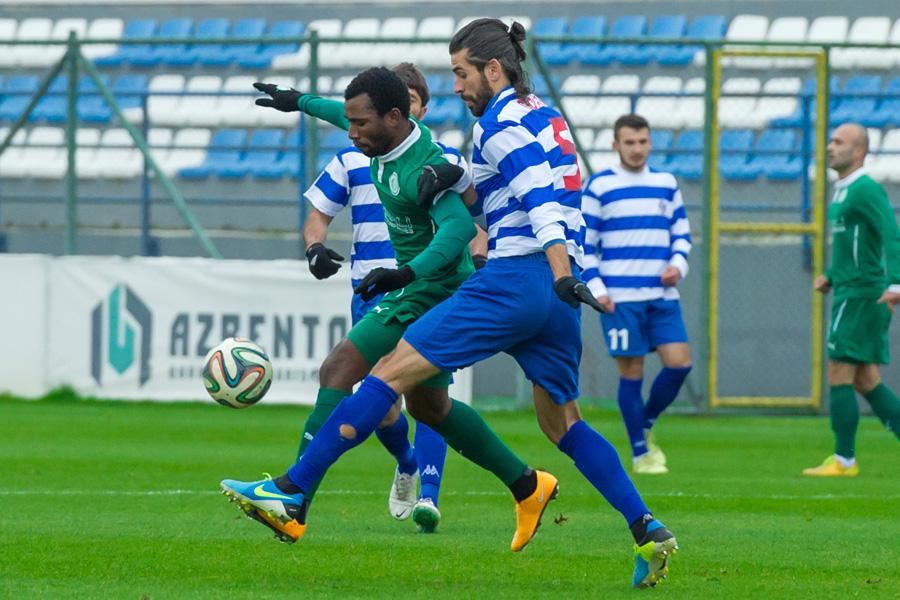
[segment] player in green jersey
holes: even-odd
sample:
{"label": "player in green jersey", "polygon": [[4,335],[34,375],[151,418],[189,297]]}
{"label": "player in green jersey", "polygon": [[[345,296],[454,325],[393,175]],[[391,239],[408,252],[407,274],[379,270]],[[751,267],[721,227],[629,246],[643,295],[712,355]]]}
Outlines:
{"label": "player in green jersey", "polygon": [[[410,97],[405,83],[387,68],[372,68],[361,73],[346,87],[344,104],[263,83],[254,85],[272,98],[257,99],[257,104],[289,112],[300,110],[346,129],[353,144],[371,159],[371,176],[381,201],[398,268],[372,270],[354,290],[365,300],[385,291],[387,295],[348,334],[322,367],[350,370],[360,380],[378,360],[393,349],[408,325],[429,309],[449,297],[474,269],[466,247],[476,230],[455,185],[469,186],[460,181],[461,170],[447,163],[440,148],[432,142],[429,130],[409,117]],[[500,478],[509,488],[516,501],[518,551],[525,546],[536,531],[544,510],[556,493],[556,480],[549,474],[533,470],[512,453],[473,409],[447,397],[448,373],[439,373],[407,394],[407,408],[412,415],[442,435],[451,447]],[[305,533],[305,495],[318,484],[319,476],[303,478],[298,472],[300,463],[309,468],[322,462],[318,454],[309,454],[313,447],[328,448],[327,454],[340,453],[362,442],[378,425],[390,425],[399,417],[399,402],[393,402],[393,408],[353,406],[341,401],[316,435],[306,453],[286,474],[273,480],[250,482],[223,480],[222,489],[251,517],[271,528],[282,541],[295,542]],[[430,189],[447,190],[434,195],[426,192]],[[374,385],[368,377],[361,386]]]}
{"label": "player in green jersey", "polygon": [[868,149],[868,136],[865,128],[855,123],[840,125],[833,133],[827,149],[829,166],[837,171],[839,179],[827,214],[832,235],[832,259],[830,268],[813,282],[815,289],[822,293],[834,292],[832,315],[827,344],[829,360],[828,373],[831,423],[835,436],[835,452],[820,465],[803,471],[808,476],[856,476],[859,469],[855,459],[855,439],[859,416],[855,391],[863,396],[886,427],[900,439],[900,400],[880,379],[879,365],[889,363],[888,330],[894,306],[900,303],[900,232],[884,188],[867,175],[863,166]]}

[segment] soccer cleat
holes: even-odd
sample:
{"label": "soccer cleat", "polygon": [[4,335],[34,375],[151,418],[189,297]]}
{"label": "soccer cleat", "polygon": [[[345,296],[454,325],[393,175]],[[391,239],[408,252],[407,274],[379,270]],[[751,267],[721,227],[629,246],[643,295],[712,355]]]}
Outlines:
{"label": "soccer cleat", "polygon": [[434,533],[441,519],[441,513],[430,498],[421,498],[415,505],[412,512],[412,517],[418,528],[419,532],[424,533]]}
{"label": "soccer cleat", "polygon": [[280,490],[271,479],[249,482],[226,479],[220,483],[221,490],[231,501],[236,502],[247,517],[255,520],[271,529],[279,540],[288,543],[294,543],[302,537],[306,529],[306,524],[300,522],[303,511],[303,494],[288,494]]}
{"label": "soccer cleat", "polygon": [[634,556],[635,564],[632,581],[632,587],[641,589],[654,586],[668,575],[668,559],[678,551],[677,541],[673,534],[658,521],[654,520],[647,527],[647,533],[641,543],[634,545]]}
{"label": "soccer cleat", "polygon": [[514,553],[523,550],[534,536],[541,523],[541,518],[549,503],[557,497],[558,491],[558,480],[552,475],[544,471],[536,470],[537,484],[535,491],[528,498],[516,503],[516,530],[510,548]]}
{"label": "soccer cleat", "polygon": [[669,472],[666,466],[656,461],[656,457],[651,452],[647,452],[633,461],[632,467],[632,471],[637,474],[666,474]]}
{"label": "soccer cleat", "polygon": [[667,462],[665,455],[657,443],[653,431],[649,429],[645,429],[644,431],[648,452],[653,457],[655,462],[665,467]]}
{"label": "soccer cleat", "polygon": [[418,469],[412,474],[401,473],[398,469],[396,469],[389,496],[389,510],[391,515],[398,520],[405,520],[411,516],[417,500],[417,483],[419,476]]}
{"label": "soccer cleat", "polygon": [[850,467],[844,467],[833,454],[824,460],[822,464],[816,467],[808,468],[804,469],[802,473],[807,476],[828,477],[853,477],[857,476],[859,472],[859,468],[856,462]]}

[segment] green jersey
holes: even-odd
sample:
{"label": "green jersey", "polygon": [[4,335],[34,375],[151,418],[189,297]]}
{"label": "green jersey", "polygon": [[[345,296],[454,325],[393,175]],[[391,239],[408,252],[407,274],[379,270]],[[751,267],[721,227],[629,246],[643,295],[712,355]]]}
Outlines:
{"label": "green jersey", "polygon": [[900,286],[900,232],[884,188],[860,169],[835,184],[835,192],[828,210],[828,218],[831,229],[832,255],[831,267],[825,273],[834,289],[836,298],[858,297],[877,298],[890,286]]}

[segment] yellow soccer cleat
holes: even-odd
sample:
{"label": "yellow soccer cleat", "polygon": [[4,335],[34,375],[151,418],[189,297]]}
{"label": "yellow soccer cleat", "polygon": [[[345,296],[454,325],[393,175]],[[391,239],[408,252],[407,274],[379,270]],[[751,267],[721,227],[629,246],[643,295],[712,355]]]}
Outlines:
{"label": "yellow soccer cleat", "polygon": [[849,467],[844,467],[833,454],[823,461],[820,466],[804,469],[802,473],[807,476],[824,477],[854,477],[858,475],[859,469],[856,463]]}
{"label": "yellow soccer cleat", "polygon": [[657,462],[656,458],[651,452],[647,452],[639,457],[637,460],[633,461],[632,470],[635,474],[649,474],[653,475],[662,474],[667,474],[669,471],[665,465]]}
{"label": "yellow soccer cleat", "polygon": [[655,436],[652,430],[648,429],[644,431],[648,452],[653,457],[655,462],[665,467],[667,462],[665,455],[656,441]]}
{"label": "yellow soccer cleat", "polygon": [[516,530],[510,548],[514,552],[518,552],[524,549],[534,536],[541,522],[541,518],[550,501],[556,498],[558,491],[558,480],[552,475],[547,472],[536,470],[537,486],[532,495],[516,504]]}

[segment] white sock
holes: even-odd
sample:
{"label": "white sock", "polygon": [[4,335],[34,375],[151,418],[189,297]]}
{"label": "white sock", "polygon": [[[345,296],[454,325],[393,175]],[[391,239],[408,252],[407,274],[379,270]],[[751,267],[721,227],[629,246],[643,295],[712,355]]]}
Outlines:
{"label": "white sock", "polygon": [[834,456],[840,465],[845,468],[850,468],[856,464],[855,456],[854,458],[848,458],[835,454]]}

